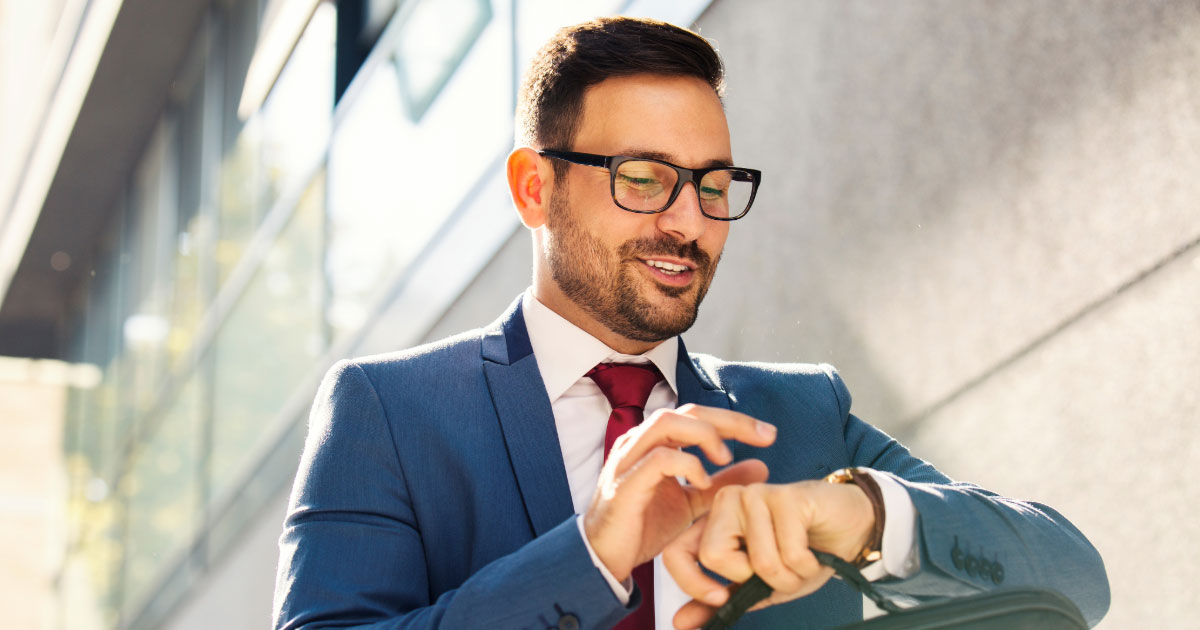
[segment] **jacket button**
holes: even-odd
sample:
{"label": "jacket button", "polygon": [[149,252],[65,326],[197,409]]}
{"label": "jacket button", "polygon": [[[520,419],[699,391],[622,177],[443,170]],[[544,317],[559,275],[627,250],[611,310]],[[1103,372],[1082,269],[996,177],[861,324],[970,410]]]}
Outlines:
{"label": "jacket button", "polygon": [[951,551],[951,560],[956,569],[963,569],[965,564],[965,559],[964,554],[961,549],[959,549],[957,537],[955,535],[954,542],[954,546]]}
{"label": "jacket button", "polygon": [[974,577],[978,574],[979,568],[979,563],[977,558],[971,554],[967,554],[966,558],[965,567],[966,572],[969,576]]}
{"label": "jacket button", "polygon": [[563,615],[559,618],[557,626],[558,630],[579,630],[580,626],[578,617],[573,614],[568,613]]}

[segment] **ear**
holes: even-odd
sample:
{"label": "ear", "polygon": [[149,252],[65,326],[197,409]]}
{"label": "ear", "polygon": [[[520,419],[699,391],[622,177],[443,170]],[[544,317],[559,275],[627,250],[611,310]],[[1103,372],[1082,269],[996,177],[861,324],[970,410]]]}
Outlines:
{"label": "ear", "polygon": [[511,196],[515,207],[521,218],[522,223],[529,229],[535,229],[544,225],[551,191],[549,184],[550,170],[535,150],[529,147],[519,147],[511,152],[507,159],[506,166],[507,178]]}

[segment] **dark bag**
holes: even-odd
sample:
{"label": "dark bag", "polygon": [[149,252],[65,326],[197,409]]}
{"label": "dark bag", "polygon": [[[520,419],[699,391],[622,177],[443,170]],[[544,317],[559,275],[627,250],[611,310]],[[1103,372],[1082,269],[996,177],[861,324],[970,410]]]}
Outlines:
{"label": "dark bag", "polygon": [[[861,592],[889,614],[841,627],[836,630],[1085,630],[1089,627],[1076,606],[1064,596],[1053,590],[1026,587],[994,590],[970,596],[950,599],[903,609],[881,594],[853,566],[834,555],[813,550],[819,562],[833,568],[841,579]],[[757,576],[753,576],[738,589],[705,626],[703,630],[727,630],[753,605],[770,595],[772,589]]]}

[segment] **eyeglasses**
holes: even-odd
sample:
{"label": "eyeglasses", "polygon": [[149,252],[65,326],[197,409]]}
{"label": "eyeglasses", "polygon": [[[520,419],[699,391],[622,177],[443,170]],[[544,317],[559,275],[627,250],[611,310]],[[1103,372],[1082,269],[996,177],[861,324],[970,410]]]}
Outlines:
{"label": "eyeglasses", "polygon": [[581,165],[608,169],[610,173],[610,185],[612,197],[617,206],[631,212],[649,214],[664,212],[676,200],[685,183],[691,182],[696,189],[702,214],[714,220],[731,221],[745,216],[753,201],[762,176],[759,170],[735,167],[720,167],[689,169],[656,159],[624,156],[605,156],[594,154],[543,149],[539,154],[547,157]]}

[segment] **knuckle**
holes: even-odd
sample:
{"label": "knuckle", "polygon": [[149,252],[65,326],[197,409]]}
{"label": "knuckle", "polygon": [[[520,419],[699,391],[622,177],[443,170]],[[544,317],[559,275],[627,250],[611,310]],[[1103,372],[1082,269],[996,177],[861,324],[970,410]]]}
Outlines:
{"label": "knuckle", "polygon": [[697,556],[701,564],[709,569],[720,573],[720,569],[724,568],[725,560],[722,556],[706,546],[702,546],[699,550]]}
{"label": "knuckle", "polygon": [[770,492],[769,486],[764,483],[754,483],[744,486],[741,494],[743,499],[747,503],[755,503],[764,501],[768,496]]}
{"label": "knuckle", "polygon": [[791,569],[798,572],[807,568],[809,564],[809,558],[806,553],[798,548],[792,548],[781,550],[781,560]]}
{"label": "knuckle", "polygon": [[674,458],[677,451],[664,446],[657,446],[651,450],[648,456],[653,463],[660,465],[664,465],[670,463]]}
{"label": "knuckle", "polygon": [[726,503],[728,502],[740,500],[741,488],[737,486],[725,486],[719,489],[714,496],[714,502]]}
{"label": "knuckle", "polygon": [[751,551],[749,555],[751,564],[757,573],[768,576],[775,576],[781,573],[783,568],[780,564],[775,561],[771,554],[760,551]]}

